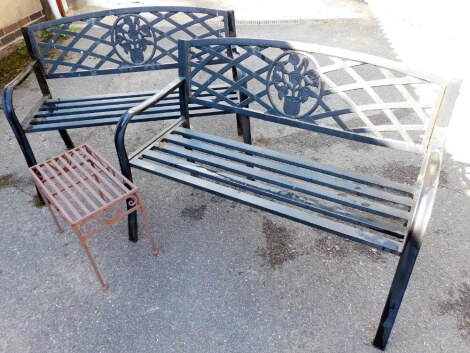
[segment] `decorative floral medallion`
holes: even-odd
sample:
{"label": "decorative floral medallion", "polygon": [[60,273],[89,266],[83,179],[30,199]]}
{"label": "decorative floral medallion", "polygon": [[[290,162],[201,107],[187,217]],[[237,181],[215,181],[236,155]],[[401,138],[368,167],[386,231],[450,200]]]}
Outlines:
{"label": "decorative floral medallion", "polygon": [[129,64],[144,64],[153,58],[156,50],[156,36],[151,26],[147,20],[141,16],[133,14],[134,15],[127,15],[117,18],[113,25],[112,44],[116,52],[120,59]]}
{"label": "decorative floral medallion", "polygon": [[268,73],[267,82],[267,90],[269,99],[273,107],[278,113],[293,118],[301,118],[310,114],[317,108],[322,92],[322,85],[320,76],[316,70],[316,66],[312,59],[306,55],[291,51],[286,51],[275,59]]}

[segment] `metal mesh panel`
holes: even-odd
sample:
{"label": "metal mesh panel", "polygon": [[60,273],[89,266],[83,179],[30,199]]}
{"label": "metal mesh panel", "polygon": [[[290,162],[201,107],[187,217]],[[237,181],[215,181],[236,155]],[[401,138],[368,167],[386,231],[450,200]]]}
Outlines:
{"label": "metal mesh panel", "polygon": [[173,68],[177,66],[177,40],[182,39],[223,37],[228,36],[227,12],[204,9],[188,8],[157,8],[138,8],[107,11],[77,16],[28,27],[28,32],[34,53],[43,66],[48,78],[88,75],[147,70],[162,68]]}
{"label": "metal mesh panel", "polygon": [[[227,45],[212,41],[202,41],[190,47],[191,58],[186,69],[191,85],[195,90],[190,99],[199,101],[204,100],[210,105],[218,105],[240,112],[240,107],[247,115],[309,129],[322,128],[324,132],[356,140],[417,152],[423,152],[428,141],[441,95],[441,85],[377,64],[371,64],[364,61],[352,60],[308,49],[294,47],[292,43],[280,42],[279,46],[251,40],[249,44],[237,45],[239,55],[232,58],[228,54]],[[226,94],[237,90],[241,92],[243,98],[240,103],[228,99]],[[209,85],[221,83],[231,86],[224,92],[214,92]],[[232,68],[237,69],[240,78],[236,83],[232,76]],[[200,97],[209,92],[216,98]]]}

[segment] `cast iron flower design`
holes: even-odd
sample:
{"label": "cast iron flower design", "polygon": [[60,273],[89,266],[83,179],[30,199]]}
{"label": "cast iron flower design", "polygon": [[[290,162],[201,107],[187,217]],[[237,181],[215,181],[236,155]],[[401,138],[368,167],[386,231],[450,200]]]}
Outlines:
{"label": "cast iron flower design", "polygon": [[[315,65],[311,59],[305,55],[293,51],[289,51],[280,55],[274,62],[268,74],[268,97],[274,109],[281,114],[296,118],[304,117],[314,111],[318,105],[318,100],[321,94],[322,87],[319,74],[314,70]],[[278,107],[283,100],[282,110]]]}
{"label": "cast iron flower design", "polygon": [[154,55],[156,50],[156,39],[155,34],[151,26],[146,19],[139,15],[127,15],[119,17],[114,23],[113,28],[112,44],[118,56],[125,62],[131,64],[144,64],[150,60]]}

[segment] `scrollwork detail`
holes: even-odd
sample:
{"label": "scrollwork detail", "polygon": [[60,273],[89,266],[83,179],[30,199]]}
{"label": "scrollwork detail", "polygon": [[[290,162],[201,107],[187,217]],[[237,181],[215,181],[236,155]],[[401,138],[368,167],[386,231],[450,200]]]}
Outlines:
{"label": "scrollwork detail", "polygon": [[137,205],[138,201],[134,195],[132,195],[127,199],[127,203],[128,207],[135,207]]}

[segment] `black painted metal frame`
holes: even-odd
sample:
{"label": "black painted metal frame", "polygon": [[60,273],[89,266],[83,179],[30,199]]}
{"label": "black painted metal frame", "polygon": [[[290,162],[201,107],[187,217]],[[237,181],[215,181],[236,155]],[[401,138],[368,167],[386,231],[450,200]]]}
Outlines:
{"label": "black painted metal frame", "polygon": [[[31,57],[39,61],[41,70],[46,78],[58,78],[84,76],[153,70],[177,68],[177,48],[178,36],[184,35],[188,38],[201,38],[235,36],[235,23],[233,11],[191,7],[169,6],[160,6],[156,7],[139,7],[115,9],[83,14],[40,23],[22,28]],[[147,43],[154,46],[156,52],[147,60],[133,62],[130,58],[122,58],[123,54],[119,52],[119,45],[113,38],[120,19],[143,20],[148,27],[147,32],[156,34]],[[36,35],[43,30],[52,35],[47,41],[38,39]],[[74,53],[79,54],[79,59],[75,61],[66,60],[66,55]],[[78,45],[81,39],[85,39],[92,43],[89,47],[83,48]],[[66,43],[57,42],[63,35],[70,36],[71,40]],[[61,54],[54,58],[48,56],[52,50],[59,50]],[[137,34],[138,39],[143,40],[145,35]],[[162,41],[166,41],[166,47],[160,46]],[[86,61],[90,58],[97,59],[91,62]],[[98,50],[101,44],[104,53]],[[202,33],[197,33],[197,29],[203,29]],[[92,31],[98,29],[102,31],[96,33]],[[105,66],[109,63],[113,68]]]}
{"label": "black painted metal frame", "polygon": [[[227,38],[219,39],[179,41],[179,78],[146,101],[128,111],[116,126],[115,143],[123,175],[132,180],[131,166],[136,168],[186,184],[333,233],[399,255],[399,261],[374,341],[376,347],[385,349],[415,263],[430,217],[437,189],[444,148],[445,134],[460,85],[460,80],[446,78],[411,69],[397,62],[343,50],[301,43],[254,39]],[[414,185],[402,185],[387,180],[303,160],[251,145],[250,117],[336,136],[378,146],[402,150],[422,156],[422,163],[419,175]],[[131,120],[162,100],[178,87],[181,106],[181,118],[131,155],[127,155],[124,142],[126,127]],[[244,144],[191,130],[189,123],[189,106],[194,103],[242,115]],[[336,206],[331,209],[326,201],[332,201],[359,209],[370,205],[318,189],[316,185],[328,186],[335,190],[349,190],[378,199],[388,200],[383,208],[377,207],[371,214],[388,213],[387,221],[397,217],[405,221],[403,226],[391,226],[369,216],[365,217],[342,211]],[[299,106],[272,107],[274,99],[267,100],[268,90],[274,86],[278,91],[280,100],[286,99],[282,81],[288,77],[290,90],[302,80],[318,90],[302,90],[318,100],[306,114],[295,116]],[[421,103],[415,90],[416,85],[436,88],[431,103]],[[314,202],[276,188],[280,185],[305,194],[319,196],[320,202]],[[224,92],[204,96],[215,81],[222,81],[229,86]],[[342,71],[356,82],[336,83],[330,74]],[[352,93],[359,90],[375,103],[361,104],[352,98]],[[333,218],[334,220],[313,216],[291,207],[286,207],[284,203],[301,207]],[[366,79],[357,73],[364,67],[377,71],[382,76]],[[380,232],[380,237],[343,224],[343,220]],[[395,93],[383,101],[375,87],[392,88]],[[378,110],[382,113],[380,124],[375,123],[368,110]],[[278,175],[285,175],[305,181],[313,181],[312,186],[286,179]],[[234,57],[227,53],[227,49],[236,46],[238,55]],[[294,66],[295,75],[285,71],[289,61]],[[401,203],[401,208],[390,210],[390,201]],[[420,123],[411,123],[405,119],[414,114]],[[399,109],[405,109],[408,115],[403,121],[399,113]],[[227,99],[235,91],[239,93],[239,100]],[[363,127],[351,126],[356,121],[365,123]],[[338,100],[328,101],[329,95],[338,95]],[[226,75],[234,68],[239,76]],[[333,119],[332,123],[322,125],[323,119]],[[309,100],[304,93],[301,103]],[[200,73],[204,73],[202,80],[197,80]],[[314,64],[314,71],[306,69]],[[276,49],[282,54],[273,54]],[[220,66],[211,66],[216,61]]]}
{"label": "black painted metal frame", "polygon": [[[177,68],[177,46],[178,38],[200,38],[236,36],[234,12],[230,11],[191,7],[165,6],[167,7],[139,7],[109,10],[84,14],[41,23],[21,28],[27,48],[32,60],[30,65],[11,82],[5,86],[3,93],[3,110],[30,168],[37,162],[26,134],[44,131],[58,131],[67,148],[71,149],[75,147],[66,129],[91,127],[116,124],[119,118],[126,110],[151,96],[155,92],[142,92],[57,99],[53,99],[48,84],[49,79],[126,73]],[[34,72],[43,97],[32,104],[30,113],[20,121],[14,108],[13,91]],[[175,119],[179,117],[179,101],[176,93],[145,116],[133,122],[146,122],[167,119]],[[191,108],[191,116],[202,116],[217,113],[214,109],[208,110],[194,104]],[[241,121],[237,116],[238,131],[241,135]],[[119,28],[120,41],[115,40]],[[131,37],[135,39],[133,43],[129,42]],[[124,21],[128,27],[122,28]],[[128,34],[134,30],[134,36]]]}

